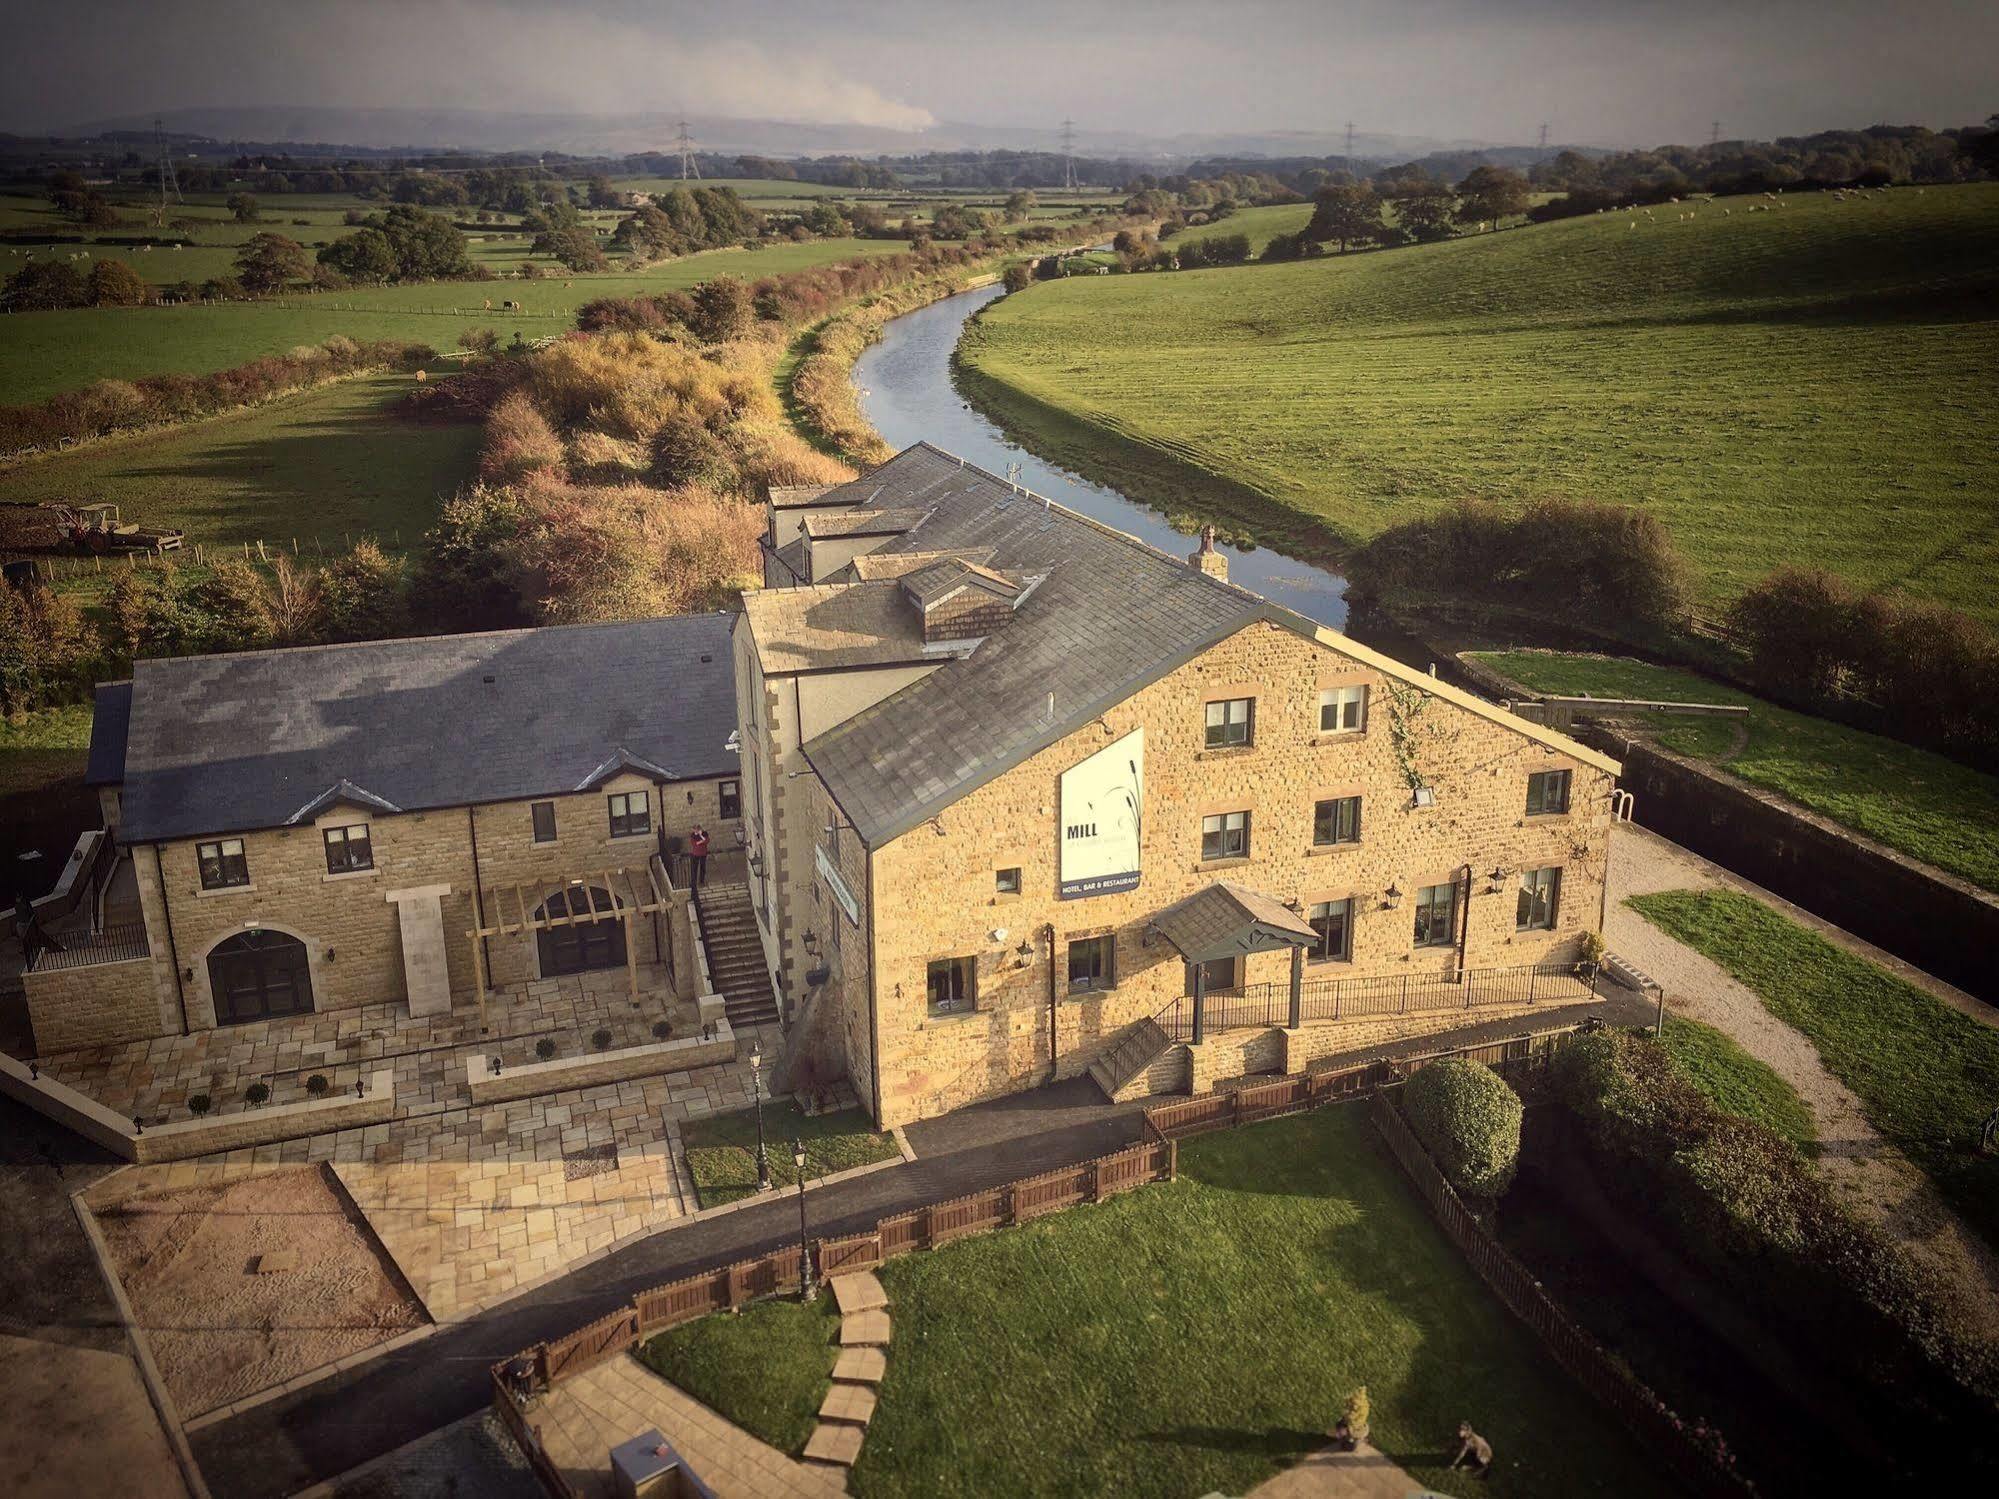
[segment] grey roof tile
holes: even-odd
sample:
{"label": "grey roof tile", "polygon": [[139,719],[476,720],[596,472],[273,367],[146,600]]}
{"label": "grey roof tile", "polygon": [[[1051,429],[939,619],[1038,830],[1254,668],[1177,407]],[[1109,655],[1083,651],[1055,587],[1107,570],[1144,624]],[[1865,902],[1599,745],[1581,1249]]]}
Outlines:
{"label": "grey roof tile", "polygon": [[636,621],[397,640],[140,662],[134,670],[121,837],[138,842],[285,825],[307,808],[364,796],[406,811],[569,793],[591,782],[610,761],[657,767],[676,780],[731,775],[739,763],[728,742],[735,728],[731,615],[717,613]]}
{"label": "grey roof tile", "polygon": [[98,683],[94,693],[94,709],[84,784],[91,786],[120,784],[124,780],[132,696],[132,681]]}

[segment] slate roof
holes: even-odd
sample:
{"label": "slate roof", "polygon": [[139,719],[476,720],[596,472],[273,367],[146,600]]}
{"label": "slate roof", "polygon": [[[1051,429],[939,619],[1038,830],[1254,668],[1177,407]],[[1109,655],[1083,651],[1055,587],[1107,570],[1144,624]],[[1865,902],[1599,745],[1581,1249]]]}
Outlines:
{"label": "slate roof", "polygon": [[1150,923],[1190,962],[1200,962],[1292,945],[1312,945],[1318,935],[1306,920],[1271,897],[1226,881],[1210,884],[1157,914]]}
{"label": "slate roof", "polygon": [[828,498],[860,493],[863,505],[936,511],[929,519],[872,554],[986,550],[992,570],[1045,580],[1022,599],[1011,621],[985,638],[976,649],[811,740],[804,750],[865,842],[875,848],[1270,610],[1257,596],[1208,576],[1120,532],[1036,499],[928,444],[918,444]]}
{"label": "slate roof", "polygon": [[97,684],[94,694],[94,709],[85,778],[87,786],[116,785],[125,779],[126,750],[132,698],[132,681],[127,680]]}
{"label": "slate roof", "polygon": [[926,656],[920,616],[901,595],[900,584],[885,581],[869,583],[820,584],[746,592],[743,609],[764,671],[772,676],[793,672],[921,660]]}
{"label": "slate roof", "polygon": [[136,842],[291,825],[339,801],[409,811],[576,792],[627,765],[674,780],[729,776],[738,769],[730,615],[720,613],[615,623],[433,637],[139,662],[135,670],[125,755],[122,840]]}
{"label": "slate roof", "polygon": [[927,510],[856,506],[828,512],[812,512],[803,517],[800,523],[804,535],[814,541],[843,537],[899,533],[920,524],[927,516]]}

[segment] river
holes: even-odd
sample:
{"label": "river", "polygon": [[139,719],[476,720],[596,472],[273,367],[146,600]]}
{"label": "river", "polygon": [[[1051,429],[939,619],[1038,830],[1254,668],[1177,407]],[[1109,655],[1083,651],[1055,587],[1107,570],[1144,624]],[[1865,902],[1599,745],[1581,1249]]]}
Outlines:
{"label": "river", "polygon": [[[1161,513],[1110,488],[1092,483],[1044,461],[1014,443],[959,395],[951,380],[951,358],[968,318],[1005,293],[996,285],[961,293],[889,321],[880,340],[861,355],[853,374],[863,412],[886,441],[898,451],[923,439],[995,474],[1006,474],[1011,463],[1021,464],[1020,482],[1032,491],[1135,536],[1172,556],[1190,552],[1194,540],[1173,530]],[[1345,580],[1338,574],[1261,547],[1247,552],[1218,545],[1228,559],[1230,580],[1323,624],[1339,629],[1346,623]]]}

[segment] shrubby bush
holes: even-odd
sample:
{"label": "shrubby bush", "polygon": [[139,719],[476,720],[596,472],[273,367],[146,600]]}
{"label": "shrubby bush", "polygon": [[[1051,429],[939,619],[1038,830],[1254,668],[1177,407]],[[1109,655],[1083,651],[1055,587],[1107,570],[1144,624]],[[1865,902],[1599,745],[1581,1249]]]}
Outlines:
{"label": "shrubby bush", "polygon": [[0,716],[12,716],[72,699],[88,686],[99,656],[99,644],[74,599],[38,584],[27,588],[0,587]]}
{"label": "shrubby bush", "polygon": [[1687,605],[1686,568],[1663,525],[1647,510],[1585,501],[1545,499],[1511,511],[1487,501],[1465,501],[1383,531],[1350,559],[1347,570],[1356,592],[1381,598],[1399,593],[1469,595],[1597,625],[1611,622],[1643,631],[1662,630],[1683,618]]}
{"label": "shrubby bush", "polygon": [[1518,1164],[1524,1108],[1519,1097],[1493,1069],[1468,1058],[1448,1058],[1428,1064],[1413,1074],[1404,1088],[1403,1105],[1411,1126],[1451,1185],[1465,1196],[1489,1199],[1501,1197],[1512,1183]]}
{"label": "shrubby bush", "polygon": [[[1560,1050],[1554,1066],[1555,1095],[1606,1187],[1655,1231],[1734,1294],[1804,1356],[1825,1360],[1897,1415],[1963,1431],[1999,1420],[1999,1354],[1960,1325],[1935,1278],[1872,1225],[1851,1214],[1797,1150],[1765,1126],[1722,1113],[1683,1076],[1659,1041],[1633,1032],[1606,1031],[1576,1038]],[[1902,1426],[1902,1446],[1932,1440]]]}

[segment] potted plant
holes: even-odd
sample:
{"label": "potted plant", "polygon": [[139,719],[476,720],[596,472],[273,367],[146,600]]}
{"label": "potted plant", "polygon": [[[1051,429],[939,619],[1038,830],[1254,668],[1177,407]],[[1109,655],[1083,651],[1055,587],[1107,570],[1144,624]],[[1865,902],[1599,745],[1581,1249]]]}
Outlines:
{"label": "potted plant", "polygon": [[600,1027],[592,1033],[591,1039],[595,1048],[600,1051],[609,1049],[614,1039],[612,1031],[607,1027]]}
{"label": "potted plant", "polygon": [[260,1080],[252,1083],[246,1088],[244,1096],[247,1102],[253,1106],[261,1105],[267,1101],[270,1096],[270,1090],[267,1084]]}
{"label": "potted plant", "polygon": [[546,1061],[554,1057],[557,1049],[555,1041],[549,1037],[543,1037],[536,1042],[534,1049],[536,1055],[541,1061]]}
{"label": "potted plant", "polygon": [[203,1092],[191,1095],[187,1101],[187,1106],[192,1114],[198,1118],[205,1115],[212,1108],[212,1100],[209,1094]]}
{"label": "potted plant", "polygon": [[651,1028],[651,1034],[660,1041],[666,1041],[672,1036],[673,1028],[670,1021],[662,1019],[654,1023]]}
{"label": "potted plant", "polygon": [[1368,1440],[1371,1411],[1367,1387],[1363,1385],[1355,1389],[1346,1400],[1341,1418],[1332,1432],[1333,1442],[1344,1451],[1354,1451],[1360,1442]]}
{"label": "potted plant", "polygon": [[330,1086],[328,1078],[323,1074],[315,1073],[308,1078],[305,1085],[308,1095],[315,1099],[323,1097],[328,1093]]}

